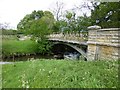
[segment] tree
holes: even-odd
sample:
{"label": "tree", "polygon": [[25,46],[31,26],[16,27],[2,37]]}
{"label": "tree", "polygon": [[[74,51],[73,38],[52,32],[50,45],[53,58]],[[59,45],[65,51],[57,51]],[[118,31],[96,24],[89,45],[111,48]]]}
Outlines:
{"label": "tree", "polygon": [[102,27],[103,28],[108,28],[112,27],[110,28],[115,27],[120,27],[120,14],[119,16],[120,11],[119,6],[120,8],[120,2],[98,2],[93,1],[89,2],[85,2],[81,7],[76,7],[80,9],[85,8],[91,11],[91,24],[94,25],[98,25]]}
{"label": "tree", "polygon": [[53,14],[49,11],[43,11],[45,12],[41,11],[33,11],[32,13],[27,15],[21,20],[17,26],[18,30],[20,30],[24,32],[26,34],[30,34],[34,36],[35,37],[37,37],[42,38],[44,34],[45,35],[48,34],[48,33],[51,29],[54,22],[54,18]]}
{"label": "tree", "polygon": [[53,32],[58,33],[62,32],[63,30],[64,32],[64,28],[67,27],[67,22],[64,20],[60,20],[55,22],[54,23],[52,30],[53,28]]}
{"label": "tree", "polygon": [[84,16],[80,16],[76,19],[77,21],[77,31],[87,31],[87,26],[88,28],[91,24],[91,18],[86,16],[85,14]]}
{"label": "tree", "polygon": [[93,20],[92,24],[96,24],[102,26],[104,28],[109,27],[107,28],[114,27],[120,27],[120,15],[119,17],[120,9],[119,10],[120,3],[118,2],[104,2],[102,3],[101,3],[92,11],[91,18]]}
{"label": "tree", "polygon": [[40,19],[43,15],[44,17],[44,12],[42,11],[35,11],[35,10],[30,14],[28,14],[18,23],[17,28],[18,30],[22,30],[23,31],[30,27],[30,24],[28,24],[35,20]]}
{"label": "tree", "polygon": [[76,31],[76,21],[75,16],[76,14],[75,13],[70,11],[66,11],[66,15],[64,16],[66,16],[67,28],[66,27],[67,32],[70,32],[68,33],[75,31]]}
{"label": "tree", "polygon": [[29,28],[26,29],[26,33],[33,36],[36,40],[36,38],[42,39],[46,37],[44,36],[47,35],[51,33],[52,31],[52,26],[53,22],[52,21],[54,20],[46,16],[43,16],[41,19],[35,20],[29,23],[30,24]]}
{"label": "tree", "polygon": [[31,35],[32,39],[33,40],[37,40],[37,41],[39,45],[39,52],[43,54],[44,53],[48,51],[48,49],[50,46],[49,42],[46,40],[46,35],[50,34],[52,31],[52,27],[54,22],[54,18],[53,14],[49,11],[43,11],[45,12],[41,11],[33,11],[32,13],[27,15],[22,19],[18,25],[18,30],[20,30],[24,32],[25,34],[30,35]]}
{"label": "tree", "polygon": [[62,16],[63,12],[64,4],[63,2],[58,2],[58,0],[54,6],[56,7],[52,8],[53,14],[54,12],[55,18],[58,22]]}

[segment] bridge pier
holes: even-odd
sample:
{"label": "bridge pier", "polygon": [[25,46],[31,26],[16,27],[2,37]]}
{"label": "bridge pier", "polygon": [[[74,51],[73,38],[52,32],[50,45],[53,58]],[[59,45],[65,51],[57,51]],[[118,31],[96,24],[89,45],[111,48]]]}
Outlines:
{"label": "bridge pier", "polygon": [[111,28],[101,29],[101,27],[99,26],[91,26],[87,28],[89,29],[88,36],[89,34],[88,39],[88,43],[87,41],[88,47],[88,52],[87,54],[88,60],[118,60],[119,58],[119,51],[120,47],[119,42],[120,44],[119,35],[120,37],[119,33],[120,35],[120,28]]}

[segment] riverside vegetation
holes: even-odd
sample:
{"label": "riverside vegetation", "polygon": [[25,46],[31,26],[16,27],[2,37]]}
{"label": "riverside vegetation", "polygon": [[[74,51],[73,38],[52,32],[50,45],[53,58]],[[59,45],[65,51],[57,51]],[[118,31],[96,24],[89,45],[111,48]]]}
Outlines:
{"label": "riverside vegetation", "polygon": [[[2,54],[3,60],[6,58],[11,58],[25,56],[33,55],[40,54],[44,54],[45,49],[44,51],[45,44],[48,42],[42,42],[42,43],[38,43],[33,40],[29,39],[25,40],[18,40],[18,39],[17,35],[2,35],[2,43],[1,41],[2,45],[1,43],[2,47],[1,45],[2,49]],[[43,44],[43,43],[44,43],[44,47]],[[6,32],[8,32],[7,30]],[[50,47],[50,44],[49,45]],[[43,52],[40,52],[41,51]]]}

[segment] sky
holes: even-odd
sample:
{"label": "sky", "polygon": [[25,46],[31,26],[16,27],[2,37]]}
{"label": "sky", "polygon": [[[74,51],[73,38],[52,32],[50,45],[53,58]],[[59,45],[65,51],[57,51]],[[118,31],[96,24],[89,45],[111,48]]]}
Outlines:
{"label": "sky", "polygon": [[26,14],[30,14],[33,10],[51,10],[51,8],[55,6],[55,2],[57,1],[65,3],[64,4],[64,9],[68,10],[73,8],[73,7],[81,5],[84,0],[0,0],[0,23],[9,23],[10,28],[16,29],[17,25],[20,21]]}

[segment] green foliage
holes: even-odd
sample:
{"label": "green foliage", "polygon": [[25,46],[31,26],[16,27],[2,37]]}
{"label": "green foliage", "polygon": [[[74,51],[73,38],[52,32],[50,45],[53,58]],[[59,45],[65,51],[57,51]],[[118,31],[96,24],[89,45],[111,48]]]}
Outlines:
{"label": "green foliage", "polygon": [[64,33],[69,32],[77,31],[76,30],[76,26],[75,13],[73,12],[67,11],[65,15],[65,20],[66,18],[67,25],[64,27],[63,28]]}
{"label": "green foliage", "polygon": [[38,52],[42,54],[49,53],[50,53],[50,51],[52,43],[51,44],[48,40],[44,39],[43,40],[39,40],[38,43],[38,47],[39,51]]}
{"label": "green foliage", "polygon": [[7,64],[2,66],[2,73],[3,77],[2,82],[2,87],[5,88],[116,88],[118,85],[118,62],[116,61],[92,61],[88,62],[82,61],[77,61],[71,60],[73,61],[63,60],[51,60],[39,59],[41,60],[37,60],[22,62],[17,62],[13,64]]}
{"label": "green foliage", "polygon": [[107,28],[114,27],[112,28],[116,27],[120,27],[120,14],[119,16],[120,11],[119,6],[120,8],[120,3],[118,2],[105,2],[101,3],[95,7],[96,8],[92,11],[91,16],[92,21],[93,19],[92,24],[95,25],[96,24],[104,28]]}
{"label": "green foliage", "polygon": [[67,24],[66,29],[65,27],[64,32],[69,32],[67,33],[71,32],[70,33],[75,32],[79,33],[78,32],[80,33],[81,32],[87,32],[87,27],[91,25],[91,18],[86,16],[87,15],[82,16],[78,16],[76,19],[75,15],[77,15],[73,12],[67,12],[66,17],[67,21],[66,19]]}
{"label": "green foliage", "polygon": [[2,52],[3,56],[6,55],[4,56],[9,56],[19,54],[31,54],[39,52],[38,51],[38,44],[36,42],[28,40],[26,41],[27,40],[23,41],[11,40],[3,40],[2,45]]}
{"label": "green foliage", "polygon": [[91,18],[86,16],[80,16],[76,19],[77,25],[76,23],[77,26],[76,31],[84,31],[82,32],[87,31],[87,26],[88,28],[91,24]]}
{"label": "green foliage", "polygon": [[36,37],[36,36],[40,38],[41,38],[45,35],[49,33],[50,33],[52,26],[54,22],[54,18],[53,14],[49,11],[43,11],[45,12],[41,11],[33,11],[32,13],[27,15],[19,22],[18,27],[17,25],[18,30],[20,30],[26,34],[30,34],[34,36],[32,37]]}
{"label": "green foliage", "polygon": [[30,24],[29,26],[29,22],[31,22],[33,20],[41,18],[44,14],[44,12],[42,11],[35,11],[35,10],[30,14],[28,14],[18,23],[17,28],[19,30],[26,30],[24,29],[29,28]]}
{"label": "green foliage", "polygon": [[49,11],[44,11],[44,16],[48,17],[54,20],[54,15]]}
{"label": "green foliage", "polygon": [[72,18],[73,14],[72,12],[67,11],[66,14],[66,18],[69,20]]}
{"label": "green foliage", "polygon": [[42,38],[46,36],[45,35],[49,34],[50,32],[50,27],[49,29],[50,26],[47,21],[48,20],[50,19],[46,17],[43,17],[39,20],[32,21],[30,24],[32,25],[30,27],[26,29],[26,33],[29,35],[29,34],[33,36],[34,37]]}
{"label": "green foliage", "polygon": [[2,33],[0,34],[5,35],[16,35],[17,33],[17,31],[15,30],[1,30]]}
{"label": "green foliage", "polygon": [[54,33],[59,32],[60,32],[67,26],[67,22],[64,20],[58,20],[60,21],[56,21],[53,26],[52,28],[53,32],[56,32]]}
{"label": "green foliage", "polygon": [[[39,48],[38,48],[41,53],[43,52],[44,54],[46,50],[47,51],[48,51],[48,47],[47,43],[49,43],[45,40],[43,39],[46,39],[46,35],[50,34],[52,31],[53,24],[54,22],[54,18],[53,14],[49,11],[43,11],[45,12],[41,11],[34,11],[30,14],[26,15],[23,19],[24,20],[19,21],[21,22],[19,23],[17,28],[19,29],[17,30],[20,30],[24,33],[28,35],[31,35],[33,41],[34,40],[40,41],[39,44]],[[44,43],[41,43],[42,42]]]}

